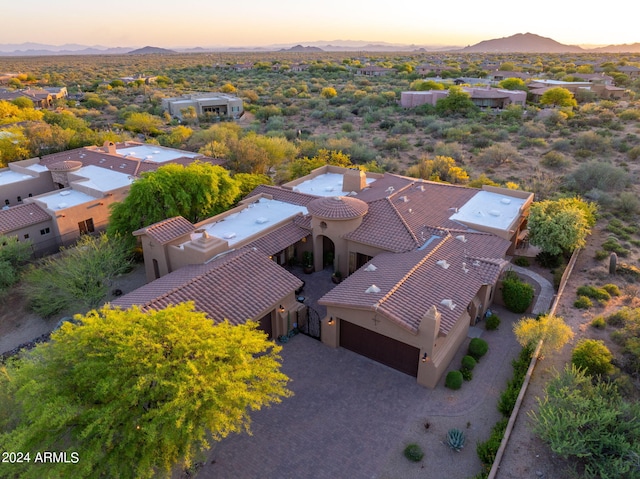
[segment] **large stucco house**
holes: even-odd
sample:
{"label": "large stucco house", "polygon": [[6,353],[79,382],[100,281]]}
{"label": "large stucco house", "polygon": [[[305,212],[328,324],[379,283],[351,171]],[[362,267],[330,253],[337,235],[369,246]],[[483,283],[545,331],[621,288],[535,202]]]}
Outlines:
{"label": "large stucco house", "polygon": [[[325,166],[302,178],[282,186],[259,186],[238,207],[194,225],[177,216],[134,232],[142,242],[148,285],[115,301],[112,305],[123,307],[137,305],[143,309],[159,308],[189,299],[216,322],[226,319],[236,323],[254,319],[273,338],[287,334],[294,327],[310,330],[329,347],[344,347],[416,377],[420,384],[434,388],[474,323],[484,315],[493,298],[496,283],[508,263],[507,256],[516,250],[525,236],[528,212],[533,196],[529,193],[486,186],[480,190],[388,174],[366,174],[358,170]],[[315,326],[307,307],[295,295],[303,283],[291,273],[291,263],[298,263],[311,257],[315,271],[328,267],[341,272],[345,279],[318,301],[328,311]]]}
{"label": "large stucco house", "polygon": [[107,227],[111,203],[124,201],[128,193],[132,182],[144,172],[154,170],[165,164],[174,163],[186,165],[196,160],[220,164],[220,161],[191,152],[135,142],[114,143],[106,142],[102,147],[92,146],[10,163],[7,168],[0,169],[0,234],[17,237],[21,241],[30,240],[35,254],[40,255],[56,251],[59,247],[71,244],[82,234],[99,231]]}

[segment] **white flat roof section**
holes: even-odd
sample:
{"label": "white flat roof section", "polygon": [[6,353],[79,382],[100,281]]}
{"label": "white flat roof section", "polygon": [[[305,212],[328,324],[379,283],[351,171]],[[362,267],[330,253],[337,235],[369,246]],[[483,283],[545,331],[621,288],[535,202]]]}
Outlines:
{"label": "white flat roof section", "polygon": [[[343,174],[335,173],[325,173],[300,183],[293,188],[293,191],[319,196],[339,196],[350,193],[350,192],[342,190],[343,182]],[[366,178],[367,185],[368,185],[374,182],[375,178]]]}
{"label": "white flat roof section", "polygon": [[85,186],[98,191],[107,192],[121,187],[130,185],[133,181],[133,177],[129,175],[120,172],[99,167],[92,165],[81,168],[72,175],[86,178],[86,180],[74,180],[73,183]]}
{"label": "white flat roof section", "polygon": [[270,227],[287,219],[292,218],[298,214],[306,215],[307,211],[306,207],[291,204],[276,200],[271,200],[264,198],[260,198],[257,202],[248,204],[246,208],[236,213],[231,214],[222,220],[212,224],[203,226],[203,228],[209,235],[226,240],[230,246],[232,246],[253,236]]}
{"label": "white flat roof section", "polygon": [[164,163],[175,159],[184,157],[191,158],[195,158],[201,156],[201,154],[180,150],[165,148],[155,145],[139,145],[141,146],[128,147],[116,150],[117,154],[127,157],[132,157],[144,161],[150,161],[156,163]]}
{"label": "white flat roof section", "polygon": [[33,179],[35,177],[25,174],[19,173],[9,169],[5,169],[0,171],[0,186],[5,185],[11,184]]}
{"label": "white flat roof section", "polygon": [[527,200],[487,191],[481,191],[477,193],[455,213],[449,219],[449,220],[480,225],[507,231],[515,219],[519,217],[521,208]]}
{"label": "white flat roof section", "polygon": [[39,196],[35,199],[45,204],[47,209],[55,211],[58,210],[63,210],[70,207],[92,201],[96,201],[99,199],[84,193],[70,189],[64,189],[53,193]]}
{"label": "white flat roof section", "polygon": [[47,167],[39,163],[35,163],[26,167],[24,168],[35,172],[42,172],[49,171]]}

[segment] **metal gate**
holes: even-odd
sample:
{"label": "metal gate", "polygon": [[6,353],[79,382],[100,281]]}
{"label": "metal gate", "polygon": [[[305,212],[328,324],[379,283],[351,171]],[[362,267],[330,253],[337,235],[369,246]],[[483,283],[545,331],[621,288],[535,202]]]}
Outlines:
{"label": "metal gate", "polygon": [[[321,338],[321,333],[320,316],[318,312],[311,307],[307,306],[306,310],[306,318],[300,318],[301,314],[298,312],[298,323],[299,331],[304,334],[318,340],[322,339]],[[302,316],[305,315],[303,312]]]}

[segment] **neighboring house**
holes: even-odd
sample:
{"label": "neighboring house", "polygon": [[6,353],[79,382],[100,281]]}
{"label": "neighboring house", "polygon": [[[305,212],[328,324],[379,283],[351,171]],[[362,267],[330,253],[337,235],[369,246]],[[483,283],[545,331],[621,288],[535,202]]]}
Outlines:
{"label": "neighboring house", "polygon": [[603,73],[583,74],[575,73],[570,76],[583,80],[587,82],[608,85],[614,85],[614,78],[610,76]]}
{"label": "neighboring house", "polygon": [[395,73],[395,70],[391,68],[387,68],[376,66],[366,66],[364,67],[355,69],[355,74],[362,76],[385,76],[392,73]]}
{"label": "neighboring house", "polygon": [[254,66],[255,65],[251,62],[241,63],[236,64],[232,67],[236,72],[252,70]]}
{"label": "neighboring house", "polygon": [[68,97],[68,92],[67,87],[44,87],[43,89],[51,95],[53,101],[61,99],[64,99]]}
{"label": "neighboring house", "polygon": [[194,108],[197,115],[211,115],[236,119],[243,115],[243,100],[233,95],[222,93],[199,93],[197,94],[188,94],[181,97],[167,98],[162,99],[162,108],[175,118],[182,119],[184,111],[191,107]]}
{"label": "neighboring house", "polygon": [[[514,252],[526,234],[526,222],[533,194],[486,186],[480,190],[387,174],[366,174],[358,170],[326,166],[281,187],[260,185],[236,208],[194,225],[180,217],[168,219],[135,232],[142,244],[149,285],[112,303],[117,306],[140,305],[143,309],[158,308],[180,301],[192,300],[215,321],[228,317],[234,322],[250,319],[260,322],[261,328],[276,338],[296,326],[316,330],[317,336],[329,347],[344,347],[417,377],[419,384],[434,388],[470,329],[485,313],[493,298],[498,279],[508,263],[504,257]],[[347,277],[318,302],[327,307],[327,315],[317,325],[305,306],[292,293],[298,287],[284,267],[311,257],[316,271],[330,266]]]}
{"label": "neighboring house", "polygon": [[[13,218],[4,222],[2,234],[17,236],[20,240],[31,239],[34,244],[34,251],[39,254],[55,251],[59,246],[71,244],[82,234],[100,231],[106,227],[110,212],[109,205],[125,200],[133,180],[145,171],[152,171],[165,164],[174,163],[186,165],[196,160],[219,164],[220,161],[205,157],[196,153],[134,142],[117,143],[107,142],[101,147],[86,147],[31,159],[13,162],[0,171],[0,201],[4,207],[0,214],[5,218]],[[40,241],[35,241],[34,233],[25,231],[25,225],[35,228],[33,219],[42,217],[41,213],[34,215],[36,209],[49,217],[49,223],[42,228],[46,231]],[[21,221],[13,219],[24,215]]]}
{"label": "neighboring house", "polygon": [[36,109],[51,108],[54,99],[51,93],[43,89],[33,89],[29,88],[27,89],[12,91],[6,90],[0,91],[0,100],[12,101],[18,98],[26,98],[32,101]]}
{"label": "neighboring house", "polygon": [[306,64],[297,63],[292,65],[291,64],[290,71],[295,72],[303,72],[309,70],[309,66],[310,65]]}
{"label": "neighboring house", "polygon": [[155,83],[157,79],[157,76],[149,76],[138,74],[137,75],[131,76],[121,77],[120,80],[127,84],[128,84],[140,81],[146,85],[149,85]]}
{"label": "neighboring house", "polygon": [[0,235],[11,236],[15,236],[21,241],[31,241],[33,252],[35,253],[55,251],[58,245],[53,232],[54,228],[51,216],[39,206],[35,204],[22,204],[17,206],[4,208],[0,209]]}
{"label": "neighboring house", "polygon": [[621,66],[617,67],[617,71],[626,75],[631,79],[635,79],[640,77],[640,68],[631,65],[627,65],[625,66]]}
{"label": "neighboring house", "polygon": [[531,75],[525,72],[505,71],[496,70],[487,74],[487,78],[495,82],[499,82],[506,79],[511,78],[517,78],[526,81],[530,79]]}
{"label": "neighboring house", "polygon": [[602,99],[621,99],[628,96],[627,90],[609,84],[601,83],[594,83],[590,81],[578,82],[569,82],[556,80],[534,79],[528,85],[529,91],[533,102],[538,102],[544,93],[550,89],[559,87],[564,88],[575,94],[581,91],[588,91],[593,93]]}
{"label": "neighboring house", "polygon": [[[475,105],[481,108],[497,108],[502,109],[512,104],[516,105],[525,106],[527,96],[526,92],[517,90],[509,90],[486,87],[462,87],[463,91],[467,92]],[[430,90],[428,91],[410,91],[401,93],[400,105],[404,108],[413,108],[423,104],[428,104],[435,105],[439,99],[446,97],[450,91],[446,90]]]}

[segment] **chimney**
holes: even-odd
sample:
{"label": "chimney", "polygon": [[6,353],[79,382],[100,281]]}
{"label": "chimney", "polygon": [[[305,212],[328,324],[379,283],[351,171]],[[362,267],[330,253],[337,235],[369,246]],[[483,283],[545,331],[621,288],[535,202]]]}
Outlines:
{"label": "chimney", "polygon": [[116,146],[114,142],[110,141],[105,141],[103,145],[103,150],[107,153],[115,155],[117,154],[116,150]]}
{"label": "chimney", "polygon": [[366,180],[366,176],[365,172],[358,169],[349,169],[344,172],[343,178],[343,182],[342,191],[345,192],[352,192],[350,191],[358,192],[362,191],[367,185]]}

